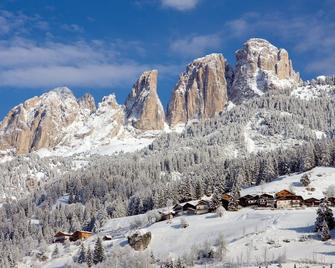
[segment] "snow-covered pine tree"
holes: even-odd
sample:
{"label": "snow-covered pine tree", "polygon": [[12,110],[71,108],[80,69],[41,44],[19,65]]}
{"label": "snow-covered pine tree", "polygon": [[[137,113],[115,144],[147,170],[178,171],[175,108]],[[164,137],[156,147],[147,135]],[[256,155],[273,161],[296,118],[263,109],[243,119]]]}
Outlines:
{"label": "snow-covered pine tree", "polygon": [[105,259],[105,254],[101,239],[100,240],[100,236],[96,241],[93,254],[93,263],[96,264],[104,261]]}
{"label": "snow-covered pine tree", "polygon": [[320,234],[320,236],[322,241],[326,241],[330,239],[331,237],[328,225],[326,221],[324,220],[322,224],[322,228]]}
{"label": "snow-covered pine tree", "polygon": [[215,209],[222,204],[222,193],[218,192],[220,191],[216,189],[213,194],[212,197],[211,203],[212,205],[212,209]]}
{"label": "snow-covered pine tree", "polygon": [[334,227],[335,226],[333,214],[332,210],[327,206],[326,200],[323,200],[323,202],[321,202],[317,211],[317,216],[315,224],[315,232],[321,232],[322,230],[323,223],[324,221],[327,223],[329,230],[332,230]]}
{"label": "snow-covered pine tree", "polygon": [[56,245],[52,253],[52,257],[55,258],[57,258],[59,255],[59,250],[58,245]]}
{"label": "snow-covered pine tree", "polygon": [[196,199],[200,199],[203,195],[203,190],[202,185],[200,180],[197,180],[195,187],[195,197]]}
{"label": "snow-covered pine tree", "polygon": [[224,207],[221,205],[216,209],[216,215],[219,217],[223,217],[226,211]]}
{"label": "snow-covered pine tree", "polygon": [[92,267],[93,265],[93,258],[92,253],[90,247],[89,247],[86,254],[86,263],[88,267]]}
{"label": "snow-covered pine tree", "polygon": [[308,174],[304,174],[301,178],[300,181],[303,186],[306,187],[310,184],[310,180]]}
{"label": "snow-covered pine tree", "polygon": [[335,223],[332,209],[330,209],[327,205],[326,203],[325,217],[325,221],[326,221],[329,228],[329,230],[330,230],[334,229],[335,225]]}
{"label": "snow-covered pine tree", "polygon": [[84,245],[85,244],[81,244],[81,246],[77,262],[80,263],[85,263],[86,261],[86,251]]}

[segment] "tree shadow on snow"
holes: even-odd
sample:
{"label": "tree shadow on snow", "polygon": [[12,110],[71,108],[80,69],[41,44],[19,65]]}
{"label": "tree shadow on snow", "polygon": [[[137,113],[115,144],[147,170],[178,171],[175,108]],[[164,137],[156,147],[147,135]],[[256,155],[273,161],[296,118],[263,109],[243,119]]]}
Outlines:
{"label": "tree shadow on snow", "polygon": [[305,187],[299,182],[294,182],[291,184],[295,187]]}
{"label": "tree shadow on snow", "polygon": [[314,230],[314,225],[310,225],[312,226],[298,227],[288,228],[284,228],[281,230],[287,230],[294,231],[298,233],[305,233],[316,234],[312,231]]}
{"label": "tree shadow on snow", "polygon": [[218,216],[214,214],[204,217],[207,219],[218,218]]}
{"label": "tree shadow on snow", "polygon": [[335,256],[335,252],[317,252],[315,253],[329,256]]}
{"label": "tree shadow on snow", "polygon": [[175,225],[171,225],[171,227],[177,229],[181,229],[181,224],[173,224]]}
{"label": "tree shadow on snow", "polygon": [[122,247],[124,247],[128,245],[128,241],[126,240],[123,241],[119,243],[121,244],[118,244]]}

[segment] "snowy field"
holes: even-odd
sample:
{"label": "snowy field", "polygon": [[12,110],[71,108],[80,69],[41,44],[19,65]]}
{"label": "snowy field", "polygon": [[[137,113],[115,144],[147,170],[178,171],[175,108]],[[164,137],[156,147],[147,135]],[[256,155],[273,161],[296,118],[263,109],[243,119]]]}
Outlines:
{"label": "snowy field", "polygon": [[[164,221],[156,223],[146,228],[152,233],[152,239],[149,248],[145,251],[161,259],[174,258],[190,253],[193,246],[202,249],[206,243],[212,245],[219,236],[223,234],[227,243],[227,251],[226,262],[245,267],[256,267],[265,262],[279,262],[288,263],[283,267],[292,267],[296,262],[298,267],[303,267],[301,263],[315,263],[309,267],[322,267],[321,264],[328,264],[335,263],[335,243],[333,239],[323,242],[313,230],[317,208],[307,208],[280,210],[243,208],[236,212],[226,212],[222,219],[212,213],[201,215],[184,216],[190,226],[184,229],[180,227],[180,217],[176,217],[170,222]],[[93,248],[97,236],[108,234],[113,236],[113,240],[104,242],[105,249],[109,252],[129,248],[126,237],[129,230],[141,215],[109,220],[99,233],[85,242],[85,246]],[[290,176],[285,176],[270,183],[242,190],[242,195],[266,192],[274,192],[284,189],[292,189],[295,193],[310,197],[310,194],[300,184],[301,173]],[[335,168],[327,168],[319,167],[311,170],[311,186],[316,188],[312,195],[316,197],[322,197],[325,190],[331,185],[335,184]],[[62,257],[51,261],[40,267],[61,267],[66,263],[71,262],[71,258],[78,253],[79,247],[72,244],[68,249],[61,249]],[[26,263],[19,267],[26,267],[31,260],[25,259]],[[49,245],[50,255],[55,245]],[[335,238],[334,229],[331,236]]]}

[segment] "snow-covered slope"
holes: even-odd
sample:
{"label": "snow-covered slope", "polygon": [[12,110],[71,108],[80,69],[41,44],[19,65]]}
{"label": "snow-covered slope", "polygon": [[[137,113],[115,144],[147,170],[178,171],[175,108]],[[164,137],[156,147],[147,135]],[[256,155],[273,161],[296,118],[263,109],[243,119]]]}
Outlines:
{"label": "snow-covered slope", "polygon": [[117,103],[115,95],[111,95],[103,98],[102,102],[98,106],[97,110],[91,114],[82,114],[76,118],[76,120],[64,130],[65,134],[59,144],[53,148],[44,148],[37,151],[37,154],[41,156],[51,156],[55,155],[62,156],[69,156],[75,154],[98,154],[107,155],[116,153],[121,151],[126,152],[132,152],[141,149],[151,143],[156,136],[160,133],[159,131],[141,132],[129,126],[125,125],[124,120],[124,111],[123,107]]}
{"label": "snow-covered slope", "polygon": [[[335,169],[331,167],[316,167],[310,171],[302,174],[296,174],[289,176],[283,176],[269,183],[245,189],[241,191],[241,195],[267,193],[274,194],[274,193],[284,189],[288,189],[298,195],[301,195],[304,199],[312,197],[320,199],[324,197],[326,192],[330,186],[335,186]],[[310,188],[314,188],[316,190],[309,191],[299,182],[303,174],[309,174],[311,182],[309,186]]]}
{"label": "snow-covered slope", "polygon": [[[156,258],[163,260],[171,258],[175,259],[190,253],[193,248],[203,249],[206,244],[213,245],[219,236],[223,234],[227,243],[227,254],[224,262],[245,267],[258,266],[267,262],[295,263],[300,262],[310,263],[311,267],[318,267],[317,264],[335,262],[335,256],[333,250],[335,244],[333,239],[323,243],[313,231],[317,208],[285,209],[263,209],[255,210],[251,208],[243,208],[236,212],[225,212],[222,219],[211,213],[202,215],[183,216],[190,225],[185,229],[180,227],[180,217],[176,217],[170,222],[164,221],[155,223],[145,228],[152,233],[152,240],[146,253],[152,252]],[[317,167],[309,172],[311,180],[311,187],[315,188],[311,195],[299,182],[302,174],[296,174],[281,177],[270,183],[242,190],[242,194],[255,194],[266,192],[270,193],[284,189],[291,189],[296,193],[308,198],[312,196],[320,198],[329,186],[335,185],[335,168]],[[109,220],[98,234],[86,241],[84,246],[93,248],[96,238],[107,234],[113,236],[113,240],[103,242],[108,255],[121,250],[132,251],[127,242],[126,236],[129,230],[140,221],[146,215],[140,215],[124,218]],[[62,257],[54,259],[46,263],[43,267],[60,267],[66,263],[71,264],[73,256],[77,255],[79,247],[73,244],[68,248],[61,247]],[[20,268],[32,262],[32,258],[26,258]],[[50,245],[48,251],[50,255],[55,245]],[[331,232],[334,238],[335,232]]]}
{"label": "snow-covered slope", "polygon": [[291,92],[291,95],[308,101],[309,100],[323,96],[327,96],[334,97],[335,95],[335,77],[332,77],[320,76],[315,79],[311,81],[308,81]]}

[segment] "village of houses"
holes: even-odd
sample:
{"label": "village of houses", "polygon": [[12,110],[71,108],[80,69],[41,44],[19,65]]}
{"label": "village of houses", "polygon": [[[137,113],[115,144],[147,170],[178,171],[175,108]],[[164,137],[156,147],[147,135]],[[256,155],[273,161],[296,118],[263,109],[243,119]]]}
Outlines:
{"label": "village of houses", "polygon": [[[285,253],[289,260],[308,261],[335,261],[335,256],[331,254],[334,245],[332,241],[323,242],[316,238],[313,228],[316,216],[316,210],[323,201],[327,202],[329,207],[335,207],[335,168],[316,168],[308,173],[310,181],[306,186],[300,181],[304,174],[294,174],[277,178],[271,182],[242,189],[238,198],[234,197],[234,193],[215,194],[211,196],[204,196],[200,199],[176,204],[170,204],[166,207],[140,215],[111,219],[94,233],[83,231],[77,231],[73,233],[58,232],[54,238],[54,242],[67,244],[65,248],[77,249],[67,252],[73,256],[83,241],[86,248],[92,247],[99,237],[105,249],[117,251],[129,246],[134,251],[142,251],[148,249],[161,259],[167,258],[167,256],[182,256],[189,253],[189,244],[201,246],[207,242],[215,242],[219,234],[223,234],[226,242],[229,246],[228,260],[234,262],[243,252],[245,259],[251,251],[256,264],[262,257],[264,247],[275,257],[281,256]],[[298,251],[291,251],[298,246],[302,248]],[[321,252],[331,252],[327,256]],[[256,243],[249,242],[251,237]],[[314,252],[317,247],[319,253]],[[220,216],[219,211],[224,211]],[[161,242],[165,241],[163,247]],[[47,267],[55,267],[51,265]]]}
{"label": "village of houses", "polygon": [[[273,210],[278,209],[302,209],[305,207],[318,207],[323,200],[314,197],[310,197],[305,199],[301,196],[297,195],[286,189],[284,189],[274,194],[264,193],[257,195],[248,194],[236,199],[229,193],[223,194],[220,202],[222,207],[227,211],[238,211],[239,209],[247,207],[255,209],[269,209]],[[172,209],[164,209],[159,211],[160,217],[160,221],[168,221],[176,217],[184,215],[199,215],[214,212],[218,206],[214,206],[211,197],[204,196],[202,199],[173,205]],[[84,240],[92,236],[93,232],[83,231],[76,231],[73,233],[68,233],[61,231],[55,234],[54,239],[55,243],[59,242],[62,243],[66,241],[75,242],[73,241]],[[335,206],[335,197],[329,197],[326,199],[329,206]],[[112,240],[112,235],[105,235],[102,240]]]}
{"label": "village of houses", "polygon": [[[256,209],[284,209],[310,207],[315,207],[319,206],[323,199],[318,199],[314,197],[310,197],[305,199],[301,196],[293,193],[286,189],[284,189],[274,194],[264,193],[259,195],[255,194],[255,195],[248,194],[236,199],[231,194],[227,193],[223,194],[221,201],[223,208],[228,211],[238,211],[240,208],[249,207]],[[184,214],[195,215],[205,214],[207,213],[214,212],[217,207],[213,206],[211,198],[204,196],[201,200],[185,202],[186,203],[177,204],[170,210],[164,210],[160,211],[162,218],[161,220],[169,220],[177,216],[180,216]],[[335,206],[335,197],[330,197],[326,199],[329,206]]]}

